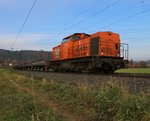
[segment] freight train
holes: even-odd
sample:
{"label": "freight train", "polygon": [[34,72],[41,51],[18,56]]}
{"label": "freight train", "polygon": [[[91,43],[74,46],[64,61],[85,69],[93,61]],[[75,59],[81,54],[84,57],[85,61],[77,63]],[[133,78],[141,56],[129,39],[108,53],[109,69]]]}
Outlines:
{"label": "freight train", "polygon": [[112,32],[109,31],[105,32],[99,32],[89,35],[91,34],[81,33],[75,33],[71,35],[66,37],[62,40],[61,44],[57,46],[52,49],[52,53],[51,60],[49,61],[38,61],[27,63],[18,64],[14,66],[15,69],[28,70],[41,70],[50,71],[48,70],[63,72],[70,72],[68,71],[75,72],[95,72],[108,73],[112,73],[117,69],[125,67],[128,59],[128,51],[129,49],[128,44],[122,43],[120,42],[120,38],[119,34]]}

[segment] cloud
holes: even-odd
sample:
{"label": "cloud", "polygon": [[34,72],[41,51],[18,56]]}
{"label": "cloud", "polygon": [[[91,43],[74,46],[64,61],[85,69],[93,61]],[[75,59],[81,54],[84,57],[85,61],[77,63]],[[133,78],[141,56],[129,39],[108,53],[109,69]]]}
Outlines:
{"label": "cloud", "polygon": [[[55,45],[53,44],[58,42],[54,40],[49,40],[49,38],[51,38],[55,35],[53,34],[36,33],[28,33],[20,35],[20,36],[15,43],[14,42],[17,35],[12,33],[13,34],[0,34],[0,48],[5,49],[11,49],[13,42],[14,44],[13,49],[14,48],[16,50],[28,49],[37,50],[43,49],[43,50],[47,49],[51,50],[51,48]],[[47,41],[51,41],[51,44],[49,44],[49,47],[46,42]]]}

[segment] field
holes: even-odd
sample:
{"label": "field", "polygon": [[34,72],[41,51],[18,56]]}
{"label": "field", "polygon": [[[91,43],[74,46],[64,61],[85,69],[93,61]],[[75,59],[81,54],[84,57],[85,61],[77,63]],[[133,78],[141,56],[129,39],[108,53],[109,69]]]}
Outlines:
{"label": "field", "polygon": [[133,73],[146,74],[150,74],[150,68],[130,68],[126,69],[120,69],[115,72],[117,73]]}
{"label": "field", "polygon": [[55,115],[55,111],[54,113],[51,108],[45,106],[39,102],[32,96],[17,88],[16,87],[15,85],[10,82],[10,79],[14,79],[19,77],[8,70],[0,69],[0,121],[66,121],[62,119],[64,118]]}
{"label": "field", "polygon": [[39,121],[37,120],[44,121],[63,121],[64,119],[70,121],[150,121],[150,98],[149,94],[141,92],[137,94],[130,93],[125,89],[119,86],[118,84],[111,81],[108,81],[106,85],[98,88],[91,87],[85,83],[80,83],[73,85],[65,83],[57,82],[53,80],[47,80],[43,78],[42,80],[36,79],[32,77],[28,77],[14,73],[5,69],[0,69],[0,103],[1,107],[0,114],[0,120],[16,121],[31,120]]}

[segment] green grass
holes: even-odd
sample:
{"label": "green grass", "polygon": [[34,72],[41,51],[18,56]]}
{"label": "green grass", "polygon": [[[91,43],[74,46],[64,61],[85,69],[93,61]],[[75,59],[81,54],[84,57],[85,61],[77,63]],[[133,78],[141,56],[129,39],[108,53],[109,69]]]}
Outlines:
{"label": "green grass", "polygon": [[[149,118],[150,120],[150,97],[147,97],[143,95],[138,94],[140,95],[131,94],[119,87],[113,84],[108,84],[105,88],[101,90],[97,90],[81,85],[79,85],[76,87],[69,85],[57,83],[56,83],[52,81],[46,83],[48,84],[42,87],[49,96],[51,99],[59,101],[62,105],[66,106],[73,112],[77,113],[77,115],[80,115],[86,117],[86,119],[89,119],[89,121],[93,120],[104,121],[148,121]],[[38,87],[39,89],[39,84]]]}
{"label": "green grass", "polygon": [[[150,119],[150,96],[141,92],[142,93],[136,94],[134,94],[130,93],[126,90],[117,85],[117,84],[110,81],[104,86],[98,89],[96,89],[85,84],[79,83],[75,85],[64,84],[53,81],[49,81],[44,79],[43,80],[39,80],[32,78],[28,78],[24,76],[20,75],[12,74],[12,72],[6,71],[7,75],[11,76],[11,78],[16,79],[16,82],[25,87],[30,87],[34,86],[36,91],[37,90],[43,90],[44,94],[49,96],[50,99],[56,102],[67,109],[68,110],[82,119],[88,121],[149,121]],[[7,102],[7,99],[7,98],[11,99],[12,103],[12,105],[9,104],[8,106],[4,106],[3,110],[7,111],[8,108],[11,109],[7,114],[11,114],[11,110],[13,112],[17,112],[17,105],[23,104],[26,105],[22,107],[19,111],[20,112],[25,112],[25,114],[20,114],[23,115],[27,115],[27,119],[31,119],[32,115],[32,114],[36,114],[34,109],[34,105],[32,102],[24,100],[22,101],[19,93],[18,95],[20,96],[15,96],[18,91],[13,91],[15,90],[10,91],[10,95],[14,95],[11,97],[9,97],[9,93],[4,93],[9,91],[6,91],[8,90],[4,91],[3,91],[1,95],[7,97],[6,100],[2,99],[1,103]],[[21,103],[17,102],[13,97],[17,98],[17,100],[21,100]],[[9,116],[12,116],[17,117],[17,113],[12,113],[14,114]],[[13,108],[13,103],[16,103],[15,108]],[[1,87],[0,89],[6,89]],[[34,111],[29,111],[32,109]],[[26,94],[22,94],[20,95],[25,95]],[[10,85],[9,88],[7,89],[10,89]],[[4,83],[4,81],[1,82]]]}
{"label": "green grass", "polygon": [[150,74],[150,68],[130,68],[126,69],[120,69],[115,72],[116,73],[138,73],[141,74],[139,73],[144,74]]}
{"label": "green grass", "polygon": [[[69,110],[77,115],[82,118],[84,118],[89,121],[141,121],[146,121],[150,120],[150,97],[145,94],[141,93],[142,94],[132,94],[120,87],[116,84],[111,82],[111,81],[105,86],[100,89],[96,89],[84,84],[80,83],[76,85],[72,85],[59,83],[54,81],[49,81],[44,79],[39,81],[34,79],[33,78],[34,86],[37,90],[42,89],[45,94],[49,96],[50,99],[56,101],[61,105],[68,108],[68,110]],[[24,84],[24,82],[21,83],[25,86],[29,87],[31,84],[32,86],[31,81],[27,81],[25,85]]]}
{"label": "green grass", "polygon": [[50,108],[46,107],[38,102],[39,101],[34,101],[33,97],[24,92],[23,92],[19,90],[10,82],[9,83],[9,79],[13,79],[17,77],[17,75],[9,71],[4,69],[0,69],[0,121],[63,121],[63,118],[56,115]]}

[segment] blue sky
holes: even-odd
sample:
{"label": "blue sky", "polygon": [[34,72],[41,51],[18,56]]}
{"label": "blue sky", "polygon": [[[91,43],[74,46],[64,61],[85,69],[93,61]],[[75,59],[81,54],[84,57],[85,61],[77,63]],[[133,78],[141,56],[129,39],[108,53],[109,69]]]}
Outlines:
{"label": "blue sky", "polygon": [[[150,59],[150,0],[37,0],[37,1],[19,37],[13,46],[14,50],[51,50],[55,46],[61,43],[62,39],[67,36],[76,32],[82,32],[91,34],[100,31],[112,31],[120,34],[122,44],[123,43],[128,43],[130,48],[130,53],[129,57],[135,60],[146,60]],[[34,1],[35,0],[0,0],[0,48],[5,49],[11,49],[17,35]],[[118,2],[115,4],[113,3]]]}

